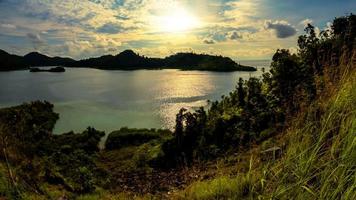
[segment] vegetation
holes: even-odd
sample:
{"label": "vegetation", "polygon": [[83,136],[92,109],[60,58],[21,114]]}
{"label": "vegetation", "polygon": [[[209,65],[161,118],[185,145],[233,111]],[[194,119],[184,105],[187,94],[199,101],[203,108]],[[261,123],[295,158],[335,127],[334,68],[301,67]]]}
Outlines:
{"label": "vegetation", "polygon": [[[223,96],[220,101],[212,102],[210,109],[206,112],[203,108],[192,113],[183,109],[178,113],[175,131],[175,137],[164,145],[168,163],[177,164],[184,162],[190,163],[194,161],[218,156],[232,149],[239,148],[245,148],[261,141],[284,129],[289,119],[315,101],[326,89],[325,84],[334,85],[343,73],[347,73],[347,66],[352,66],[354,57],[353,47],[347,41],[355,41],[354,31],[356,24],[356,18],[354,14],[340,19],[345,20],[340,24],[347,25],[342,29],[347,34],[343,34],[336,31],[324,31],[321,37],[317,37],[313,26],[309,24],[306,28],[306,35],[301,35],[298,41],[299,47],[299,54],[292,54],[286,49],[277,50],[272,60],[270,73],[265,73],[262,80],[251,78],[245,82],[240,78],[237,88],[227,96]],[[346,58],[335,63],[332,57],[328,61],[324,53]],[[333,27],[337,27],[340,22],[336,19]],[[320,64],[320,59],[324,58],[324,65]],[[328,44],[334,48],[329,49]]]}
{"label": "vegetation", "polygon": [[[12,198],[21,198],[26,190],[44,195],[45,192],[40,183],[47,183],[55,185],[60,185],[69,191],[78,193],[89,192],[96,188],[93,185],[104,184],[106,172],[99,169],[94,162],[95,153],[98,152],[98,145],[101,139],[105,134],[92,128],[89,128],[81,134],[75,134],[71,133],[60,135],[52,135],[51,132],[59,115],[53,112],[53,105],[47,102],[33,102],[33,103],[5,109],[1,110],[0,120],[1,124],[0,134],[2,151],[1,157],[5,162],[6,166],[7,176],[10,182],[6,189],[11,192]],[[100,176],[100,179],[95,178]]]}
{"label": "vegetation", "polygon": [[173,133],[165,130],[123,128],[108,135],[104,149],[97,148],[105,133],[89,128],[81,134],[70,133],[52,136],[51,132],[58,117],[53,111],[53,105],[47,102],[37,102],[0,110],[0,146],[2,150],[0,166],[0,195],[15,199],[28,198],[57,198],[61,196],[83,199],[244,199],[356,199],[355,169],[356,165],[356,138],[356,104],[356,73],[355,69],[356,51],[356,16],[351,15],[334,19],[331,30],[326,30],[317,35],[313,26],[309,24],[306,28],[306,34],[298,38],[299,51],[295,55],[284,49],[278,50],[272,58],[271,71],[264,74],[262,79],[239,80],[236,89],[219,101],[212,102],[208,111],[201,108],[192,113],[182,108],[176,117],[176,125]]}
{"label": "vegetation", "polygon": [[156,139],[161,139],[165,137],[169,137],[171,135],[171,131],[167,130],[145,129],[135,129],[121,128],[120,130],[116,131],[113,132],[109,134],[105,144],[105,149],[109,150],[118,149],[128,146],[135,146],[143,144]]}
{"label": "vegetation", "polygon": [[[355,138],[356,124],[355,107],[356,94],[352,87],[356,85],[355,72],[349,77],[345,77],[337,90],[333,90],[334,95],[331,99],[321,100],[309,106],[307,111],[293,120],[293,124],[282,137],[275,139],[270,139],[246,153],[251,160],[242,161],[250,164],[233,177],[225,175],[206,181],[195,182],[186,189],[177,194],[178,199],[291,199],[355,199],[356,195],[355,186],[355,167],[356,163],[355,156]],[[278,145],[283,147],[283,157],[277,159],[263,160],[265,155],[261,154],[265,144],[270,145]],[[320,102],[324,103],[321,107]]]}

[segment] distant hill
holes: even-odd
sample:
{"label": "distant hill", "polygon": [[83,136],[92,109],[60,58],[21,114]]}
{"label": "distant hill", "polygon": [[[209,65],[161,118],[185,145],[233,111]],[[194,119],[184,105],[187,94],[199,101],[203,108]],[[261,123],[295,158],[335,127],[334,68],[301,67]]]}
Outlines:
{"label": "distant hill", "polygon": [[[109,55],[102,56],[97,58],[93,58],[82,60],[76,62],[70,63],[66,66],[73,67],[86,67],[103,69],[120,70],[130,70],[146,68],[149,69],[154,68],[158,68],[163,65],[162,59],[156,59],[148,58],[141,56],[137,54],[131,50],[126,50],[122,52],[115,56]],[[158,62],[156,63],[152,62],[153,60],[157,60]]]}
{"label": "distant hill", "polygon": [[256,71],[256,68],[247,66],[243,66],[238,64],[230,58],[221,56],[216,56],[204,54],[186,53],[179,53],[163,58],[151,58],[140,55],[131,50],[126,50],[114,56],[112,55],[105,55],[100,57],[81,60],[77,61],[71,58],[51,57],[36,52],[32,52],[22,57],[21,56],[11,55],[0,49],[0,70],[10,70],[25,69],[29,67],[44,66],[55,66],[76,67],[93,68],[109,70],[126,70],[149,69],[170,69],[193,70],[220,71]]}
{"label": "distant hill", "polygon": [[87,67],[103,69],[120,70],[150,69],[171,69],[194,70],[221,71],[256,71],[256,68],[252,67],[244,66],[238,64],[234,61],[227,57],[207,55],[206,54],[184,53],[178,53],[174,55],[169,56],[165,58],[149,58],[138,54],[131,50],[126,50],[115,56],[107,55],[96,58],[92,58],[70,63],[66,66],[75,67]]}
{"label": "distant hill", "polygon": [[0,71],[22,70],[32,66],[62,66],[66,64],[71,62],[75,62],[76,61],[70,58],[55,57],[51,57],[41,54],[37,52],[32,52],[24,56],[19,56],[10,54],[5,51],[1,50],[0,51]]}
{"label": "distant hill", "polygon": [[0,50],[0,71],[6,71],[15,70],[24,69],[28,67],[28,65],[25,61],[23,57],[15,55],[10,54],[2,50]]}
{"label": "distant hill", "polygon": [[70,63],[76,61],[70,58],[55,57],[51,57],[41,54],[37,52],[32,52],[24,56],[24,59],[28,65],[33,66],[62,66],[68,63]]}
{"label": "distant hill", "polygon": [[177,53],[177,54],[164,58],[165,66],[175,68],[186,70],[196,70],[219,71],[256,71],[256,68],[247,66],[243,66],[238,64],[230,58],[221,56],[215,56],[203,54],[187,53]]}

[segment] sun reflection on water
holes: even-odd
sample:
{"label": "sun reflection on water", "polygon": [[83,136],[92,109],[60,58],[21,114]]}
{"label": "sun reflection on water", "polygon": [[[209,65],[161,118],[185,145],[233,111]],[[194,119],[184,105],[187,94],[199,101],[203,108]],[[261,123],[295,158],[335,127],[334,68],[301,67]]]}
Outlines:
{"label": "sun reflection on water", "polygon": [[175,117],[178,112],[181,108],[185,108],[192,111],[200,107],[205,107],[208,105],[207,100],[201,100],[207,98],[207,95],[216,89],[215,85],[213,84],[211,76],[205,73],[193,72],[189,72],[175,71],[175,74],[170,74],[164,77],[161,77],[163,81],[157,96],[156,95],[156,99],[160,102],[158,114],[159,114],[165,129],[166,128],[172,129],[175,124]]}

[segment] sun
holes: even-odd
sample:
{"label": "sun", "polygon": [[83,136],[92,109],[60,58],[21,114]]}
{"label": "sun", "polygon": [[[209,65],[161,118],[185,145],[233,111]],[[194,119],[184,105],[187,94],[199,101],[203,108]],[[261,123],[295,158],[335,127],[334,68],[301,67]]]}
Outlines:
{"label": "sun", "polygon": [[157,22],[158,29],[163,32],[174,33],[184,32],[198,27],[200,23],[199,22],[198,18],[193,15],[192,15],[185,10],[181,8],[176,8],[175,10],[170,13],[168,13],[165,15],[159,16]]}

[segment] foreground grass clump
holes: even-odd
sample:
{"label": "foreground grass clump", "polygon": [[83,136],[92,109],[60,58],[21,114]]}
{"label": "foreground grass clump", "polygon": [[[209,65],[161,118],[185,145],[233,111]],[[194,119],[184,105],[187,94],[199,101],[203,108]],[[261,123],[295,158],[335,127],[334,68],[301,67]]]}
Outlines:
{"label": "foreground grass clump", "polygon": [[144,172],[151,171],[152,169],[151,165],[155,163],[163,154],[162,150],[162,146],[163,142],[164,142],[172,137],[172,133],[170,130],[154,129],[137,129],[121,128],[120,130],[110,133],[106,141],[105,145],[105,149],[101,152],[98,160],[98,164],[101,165],[113,174],[119,174],[131,172]]}
{"label": "foreground grass clump", "polygon": [[161,145],[157,139],[148,143],[143,144],[138,146],[134,145],[120,148],[121,149],[110,150],[106,150],[100,153],[98,164],[109,170],[113,174],[119,174],[127,172],[144,171],[151,171],[151,167],[148,165],[156,159],[162,154]]}
{"label": "foreground grass clump", "polygon": [[176,199],[195,199],[199,200],[220,199],[237,199],[246,198],[255,199],[260,191],[264,188],[264,181],[258,182],[261,176],[259,171],[253,169],[253,157],[251,157],[249,164],[249,170],[245,173],[240,173],[234,177],[230,177],[225,175],[206,181],[199,181],[194,183],[190,186],[182,193],[178,193]]}
{"label": "foreground grass clump", "polygon": [[282,158],[275,161],[263,162],[253,170],[251,169],[246,173],[239,174],[234,177],[221,176],[207,181],[196,182],[183,191],[178,193],[177,199],[351,199],[356,199],[356,103],[356,77],[356,73],[353,73],[349,79],[344,79],[341,86],[333,92],[336,94],[328,100],[319,100],[309,107],[308,111],[294,120],[293,125],[276,145],[280,145],[286,142],[287,147]]}
{"label": "foreground grass clump", "polygon": [[87,194],[78,196],[76,199],[77,200],[98,200],[96,199],[105,200],[125,200],[129,199],[134,200],[150,200],[154,199],[152,195],[137,195],[126,193],[113,194],[108,191],[101,189],[99,189],[97,190],[91,194]]}
{"label": "foreground grass clump", "polygon": [[107,150],[111,150],[118,149],[129,146],[138,146],[153,140],[157,139],[161,139],[165,137],[168,137],[172,135],[171,131],[158,129],[159,130],[153,129],[137,129],[121,128],[120,130],[111,132],[106,141],[105,145],[105,149]]}

